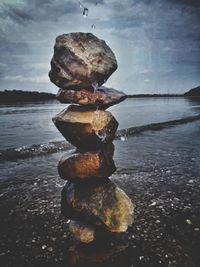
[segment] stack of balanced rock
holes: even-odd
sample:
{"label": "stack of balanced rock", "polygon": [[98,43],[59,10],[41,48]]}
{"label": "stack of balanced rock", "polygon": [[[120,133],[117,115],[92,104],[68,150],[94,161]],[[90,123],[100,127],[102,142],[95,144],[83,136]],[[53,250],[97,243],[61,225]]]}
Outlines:
{"label": "stack of balanced rock", "polygon": [[91,33],[71,33],[58,36],[54,48],[54,54],[51,63],[51,69],[49,73],[50,80],[60,88],[57,97],[61,103],[73,103],[53,118],[53,121],[55,125],[67,141],[77,147],[63,156],[58,164],[58,172],[61,178],[68,181],[62,191],[61,208],[62,214],[66,216],[70,220],[69,229],[74,235],[76,239],[84,243],[88,243],[98,240],[98,233],[107,232],[116,233],[125,232],[129,225],[133,224],[133,216],[134,208],[133,204],[127,195],[115,184],[108,177],[112,175],[116,169],[113,159],[114,147],[112,143],[118,126],[118,123],[109,111],[105,111],[106,108],[120,102],[126,98],[125,94],[116,90],[106,88],[101,86],[117,68],[116,56],[104,41],[99,39]]}

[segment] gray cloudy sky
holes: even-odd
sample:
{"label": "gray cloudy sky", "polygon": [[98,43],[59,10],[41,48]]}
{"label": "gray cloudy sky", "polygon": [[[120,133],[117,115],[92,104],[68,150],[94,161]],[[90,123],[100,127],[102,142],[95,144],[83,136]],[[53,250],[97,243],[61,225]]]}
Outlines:
{"label": "gray cloudy sky", "polygon": [[[36,90],[56,93],[58,88],[49,81],[48,75],[55,37],[60,34],[77,31],[92,32],[100,38],[105,40],[115,53],[118,61],[118,69],[110,78],[105,85],[130,93],[180,93],[195,86],[200,85],[200,0],[95,0],[81,1],[89,10],[89,16],[84,18],[79,7],[78,1],[74,0],[0,0],[0,90],[9,89]],[[91,28],[94,23],[96,28]]]}

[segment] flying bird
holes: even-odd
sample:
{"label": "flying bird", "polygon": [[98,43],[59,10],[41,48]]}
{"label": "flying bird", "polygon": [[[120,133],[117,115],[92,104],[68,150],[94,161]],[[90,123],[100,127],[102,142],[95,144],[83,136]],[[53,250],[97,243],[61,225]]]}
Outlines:
{"label": "flying bird", "polygon": [[82,13],[84,17],[87,17],[88,15],[88,8],[86,7],[79,1],[79,5],[80,9],[84,12]]}

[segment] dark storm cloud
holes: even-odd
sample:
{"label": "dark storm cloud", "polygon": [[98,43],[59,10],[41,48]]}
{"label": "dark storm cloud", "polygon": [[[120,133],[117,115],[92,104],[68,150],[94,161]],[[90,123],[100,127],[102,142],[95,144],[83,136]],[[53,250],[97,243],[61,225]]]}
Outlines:
{"label": "dark storm cloud", "polygon": [[0,13],[2,17],[8,17],[16,23],[23,24],[25,25],[28,21],[37,21],[35,22],[44,21],[56,21],[61,17],[67,14],[69,14],[74,13],[78,11],[78,3],[73,1],[58,1],[48,0],[50,1],[34,0],[30,1],[26,0],[23,5],[15,4],[16,5],[3,3],[2,9]]}
{"label": "dark storm cloud", "polygon": [[179,5],[183,5],[194,6],[200,6],[200,1],[198,0],[168,0],[171,2],[175,3]]}
{"label": "dark storm cloud", "polygon": [[82,2],[96,5],[100,4],[102,5],[106,2],[103,0],[95,0],[97,1],[93,0],[85,0]]}
{"label": "dark storm cloud", "polygon": [[0,57],[0,78],[5,78],[8,74],[9,76],[16,75],[20,71],[24,73],[25,71],[27,74],[28,69],[23,67],[23,62],[25,57],[30,55],[30,50],[26,42],[17,42],[9,40],[2,34],[1,35],[1,30],[0,33],[0,52],[1,50]]}
{"label": "dark storm cloud", "polygon": [[42,0],[26,0],[20,3],[17,1],[2,1],[0,4],[0,23],[2,26],[0,29],[0,84],[1,88],[7,84],[13,85],[17,84],[20,89],[20,84],[30,87],[29,83],[36,86],[43,83],[43,79],[47,81],[48,65],[49,59],[48,52],[49,50],[44,46],[51,41],[50,35],[53,33],[51,31],[62,17],[66,17],[69,15],[80,12],[78,1]]}
{"label": "dark storm cloud", "polygon": [[[28,85],[30,81],[35,86],[41,85],[42,77],[48,74],[50,58],[52,54],[53,43],[56,36],[62,32],[79,31],[90,31],[110,43],[118,59],[119,69],[111,78],[111,86],[124,89],[129,88],[134,84],[138,89],[139,94],[143,88],[146,93],[150,86],[154,90],[154,81],[157,88],[165,83],[165,89],[169,80],[173,86],[174,81],[179,82],[179,89],[182,85],[182,80],[188,83],[199,81],[200,59],[200,0],[132,0],[81,0],[80,2],[90,10],[87,18],[83,18],[79,5],[78,0],[1,0],[0,7],[0,22],[3,27],[0,30],[0,83],[12,85],[17,82],[23,86]],[[49,80],[46,78],[46,87],[50,86]],[[91,29],[93,22],[96,27]]]}
{"label": "dark storm cloud", "polygon": [[7,17],[8,17],[12,20],[20,24],[24,24],[28,21],[33,20],[33,17],[28,14],[27,14],[25,10],[24,11],[19,9],[19,8],[11,6],[7,4],[4,4],[4,7],[2,13],[1,11],[2,16]]}

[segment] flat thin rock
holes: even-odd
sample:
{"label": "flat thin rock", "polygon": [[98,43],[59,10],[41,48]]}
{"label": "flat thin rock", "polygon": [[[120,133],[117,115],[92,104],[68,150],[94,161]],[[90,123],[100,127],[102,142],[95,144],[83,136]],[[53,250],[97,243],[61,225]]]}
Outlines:
{"label": "flat thin rock", "polygon": [[86,183],[72,183],[68,182],[62,191],[62,195],[61,206],[62,214],[68,218],[74,220],[79,220],[83,221],[88,222],[95,225],[105,227],[108,231],[113,232],[125,232],[129,226],[133,223],[134,206],[132,202],[125,192],[108,179],[103,183],[94,183],[90,182]]}
{"label": "flat thin rock", "polygon": [[71,151],[65,154],[61,159],[58,164],[58,172],[61,178],[65,180],[74,181],[82,181],[88,179],[92,179],[96,178],[99,179],[103,179],[108,177],[113,174],[116,169],[114,162],[112,158],[114,149],[114,144],[109,144],[98,150],[94,151],[88,151],[84,152],[76,151]]}
{"label": "flat thin rock", "polygon": [[56,115],[53,119],[54,124],[65,138],[65,139],[78,148],[87,149],[94,149],[99,147],[106,143],[110,143],[113,141],[118,125],[118,123],[111,113],[107,111],[100,110],[96,110],[80,106],[72,105],[66,109]]}
{"label": "flat thin rock", "polygon": [[92,242],[95,241],[96,236],[95,235],[95,231],[94,227],[90,226],[90,225],[77,221],[75,221],[71,220],[69,224],[69,228],[70,232],[74,235],[75,239],[83,243],[87,243],[87,244]]}
{"label": "flat thin rock", "polygon": [[60,89],[57,94],[57,99],[62,103],[72,103],[81,105],[86,106],[98,107],[100,109],[106,109],[111,106],[112,106],[121,102],[127,98],[127,95],[120,91],[110,88],[102,87],[104,88],[98,88],[95,90],[86,89],[82,89],[78,91],[74,90],[66,90]]}
{"label": "flat thin rock", "polygon": [[91,86],[102,85],[110,76],[117,68],[117,62],[114,54],[110,48],[105,42],[91,33],[75,32],[74,33],[64,34],[57,37],[54,48],[54,53],[53,57],[51,61],[51,69],[49,73],[50,80],[56,85],[60,88],[67,90],[69,89],[78,90],[82,88],[86,88]]}

